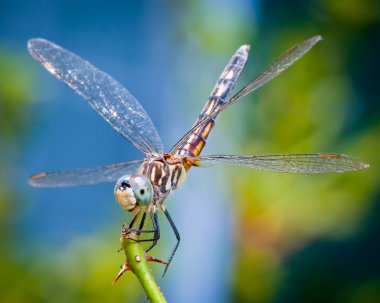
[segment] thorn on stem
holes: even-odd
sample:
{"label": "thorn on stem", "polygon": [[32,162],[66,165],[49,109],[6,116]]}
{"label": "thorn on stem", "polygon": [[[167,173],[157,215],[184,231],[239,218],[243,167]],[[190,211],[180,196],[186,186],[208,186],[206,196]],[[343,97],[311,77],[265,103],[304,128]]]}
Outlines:
{"label": "thorn on stem", "polygon": [[119,272],[116,277],[112,283],[112,287],[115,284],[124,273],[125,272],[131,269],[131,267],[129,263],[127,261],[121,268]]}
{"label": "thorn on stem", "polygon": [[146,254],[145,253],[145,257],[147,261],[149,261],[159,263],[166,265],[169,265],[168,262],[162,260],[151,256]]}

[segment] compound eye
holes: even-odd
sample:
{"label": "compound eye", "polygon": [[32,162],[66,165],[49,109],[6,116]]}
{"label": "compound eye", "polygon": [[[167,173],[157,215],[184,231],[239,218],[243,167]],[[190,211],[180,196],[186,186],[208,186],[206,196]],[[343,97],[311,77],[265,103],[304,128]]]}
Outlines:
{"label": "compound eye", "polygon": [[123,191],[128,188],[131,188],[131,186],[129,182],[130,181],[124,180],[120,183],[119,190]]}
{"label": "compound eye", "polygon": [[137,202],[141,205],[146,206],[150,204],[153,200],[153,188],[150,181],[146,176],[138,174],[130,176],[130,183],[135,197]]}

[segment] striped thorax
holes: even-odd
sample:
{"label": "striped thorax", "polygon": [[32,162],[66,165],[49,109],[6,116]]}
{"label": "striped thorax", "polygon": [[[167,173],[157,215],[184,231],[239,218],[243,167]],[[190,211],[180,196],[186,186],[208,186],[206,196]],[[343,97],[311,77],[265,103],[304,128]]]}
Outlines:
{"label": "striped thorax", "polygon": [[142,165],[139,172],[149,178],[154,188],[156,188],[161,198],[165,198],[170,191],[176,189],[184,180],[186,176],[186,170],[182,162],[182,159],[173,158],[167,154],[163,158],[147,159]]}

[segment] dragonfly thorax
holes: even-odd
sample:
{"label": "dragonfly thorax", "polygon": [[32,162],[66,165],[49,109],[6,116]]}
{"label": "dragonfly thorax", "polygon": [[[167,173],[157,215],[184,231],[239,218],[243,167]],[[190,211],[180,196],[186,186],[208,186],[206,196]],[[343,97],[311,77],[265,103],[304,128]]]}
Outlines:
{"label": "dragonfly thorax", "polygon": [[140,173],[146,176],[151,182],[154,188],[158,190],[161,198],[165,198],[170,191],[176,189],[184,180],[186,176],[186,170],[183,164],[181,159],[171,158],[157,158],[155,159],[149,159],[145,160],[140,169]]}

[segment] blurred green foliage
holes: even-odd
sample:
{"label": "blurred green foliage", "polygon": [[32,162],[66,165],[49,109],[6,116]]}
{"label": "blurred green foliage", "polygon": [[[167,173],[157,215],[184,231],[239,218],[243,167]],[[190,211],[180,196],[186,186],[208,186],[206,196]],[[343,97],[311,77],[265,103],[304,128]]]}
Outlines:
{"label": "blurred green foliage", "polygon": [[6,136],[9,138],[15,138],[14,134],[18,134],[26,129],[28,112],[24,110],[31,98],[34,83],[28,69],[26,69],[24,65],[26,60],[22,60],[22,57],[0,49],[0,66],[1,70],[0,77],[0,130],[2,138]]}
{"label": "blurred green foliage", "polygon": [[[271,49],[261,56],[267,64],[284,49],[313,34],[321,34],[326,38],[321,43],[281,77],[257,93],[257,102],[245,102],[244,107],[245,125],[242,143],[244,154],[292,153],[303,152],[341,152],[364,160],[371,164],[371,168],[363,172],[323,176],[284,175],[231,169],[230,174],[238,177],[233,179],[234,196],[233,200],[237,202],[238,228],[235,235],[238,240],[234,285],[236,302],[380,302],[379,282],[380,272],[378,260],[379,245],[374,243],[369,258],[377,270],[367,266],[368,275],[363,275],[359,269],[364,257],[359,247],[349,246],[346,251],[339,248],[351,242],[359,242],[377,222],[374,218],[368,224],[368,215],[376,209],[380,180],[378,152],[379,148],[380,122],[377,109],[367,117],[363,107],[379,99],[370,92],[361,90],[354,81],[375,83],[378,79],[366,79],[366,70],[372,68],[369,58],[364,58],[360,55],[367,53],[366,47],[371,48],[374,26],[379,24],[379,12],[372,1],[365,3],[357,1],[326,1],[315,5],[315,11],[292,11],[282,12],[282,18],[276,19],[278,13],[274,3],[266,4],[262,18],[266,20],[256,40],[270,44]],[[319,254],[307,255],[309,247],[319,248]],[[332,257],[330,250],[340,249],[341,256]],[[343,262],[345,255],[358,254],[356,258]],[[303,279],[291,278],[303,272]],[[376,241],[376,236],[374,232],[368,241]],[[276,39],[268,42],[267,33]],[[352,278],[344,275],[346,271]],[[353,78],[361,73],[360,78]],[[312,19],[314,13],[318,17]],[[302,263],[296,264],[300,258]],[[340,262],[338,268],[333,267]]]}

